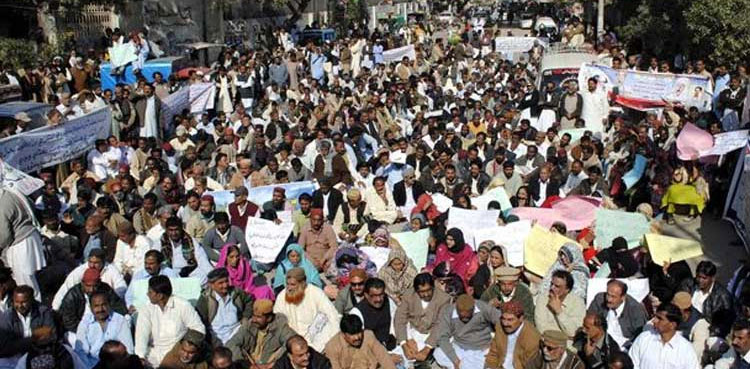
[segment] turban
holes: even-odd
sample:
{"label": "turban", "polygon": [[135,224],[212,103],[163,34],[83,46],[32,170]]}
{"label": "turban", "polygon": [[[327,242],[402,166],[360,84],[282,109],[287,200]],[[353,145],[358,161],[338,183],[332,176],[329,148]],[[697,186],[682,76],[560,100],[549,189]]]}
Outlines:
{"label": "turban", "polygon": [[100,278],[100,272],[97,270],[93,268],[88,268],[84,273],[82,278],[82,282],[87,283],[92,283],[97,282]]}

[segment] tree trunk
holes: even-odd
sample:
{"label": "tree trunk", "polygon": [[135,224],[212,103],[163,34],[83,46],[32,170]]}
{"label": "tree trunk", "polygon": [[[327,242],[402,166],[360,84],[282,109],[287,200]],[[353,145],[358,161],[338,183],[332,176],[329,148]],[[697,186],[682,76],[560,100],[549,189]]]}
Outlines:
{"label": "tree trunk", "polygon": [[50,12],[49,8],[49,4],[45,1],[40,3],[37,8],[37,22],[39,27],[41,28],[46,42],[53,46],[57,45],[58,41],[57,36],[57,32],[56,21],[54,15]]}

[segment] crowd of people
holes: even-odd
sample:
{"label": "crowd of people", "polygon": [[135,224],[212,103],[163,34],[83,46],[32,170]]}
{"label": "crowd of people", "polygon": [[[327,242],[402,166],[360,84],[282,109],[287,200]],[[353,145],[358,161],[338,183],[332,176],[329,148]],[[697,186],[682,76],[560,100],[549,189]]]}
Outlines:
{"label": "crowd of people", "polygon": [[[549,229],[569,238],[546,273],[539,275],[509,261],[507,246],[494,240],[472,240],[458,228],[447,227],[448,207],[475,210],[501,209],[498,227],[520,220],[496,200],[478,209],[471,200],[500,188],[515,208],[549,208],[571,195],[600,198],[602,207],[641,214],[657,234],[667,224],[720,214],[736,155],[719,162],[681,161],[676,155],[676,137],[688,122],[713,135],[739,126],[725,124],[729,112],[741,117],[748,79],[743,66],[712,65],[703,59],[675,64],[663,58],[629,55],[610,32],[592,47],[576,18],[561,30],[563,42],[583,44],[617,69],[691,73],[709,77],[715,98],[709,109],[672,104],[648,113],[618,108],[598,87],[596,77],[580,88],[574,79],[537,86],[541,44],[514,62],[495,52],[479,52],[503,32],[490,26],[480,31],[457,18],[459,23],[407,25],[397,33],[346,34],[331,42],[299,44],[282,28],[252,49],[229,46],[207,72],[196,69],[182,80],[175,75],[142,75],[142,59],[133,63],[138,82],[103,90],[98,80],[102,55],[94,51],[19,69],[7,66],[0,72],[22,86],[26,99],[52,104],[47,123],[55,126],[108,105],[112,113],[111,135],[82,157],[34,173],[45,185],[29,198],[10,188],[0,188],[0,368],[337,368],[502,368],[507,369],[750,368],[750,265],[739,266],[730,281],[716,281],[717,265],[705,259],[693,271],[684,260],[656,265],[645,245],[633,248],[622,236],[605,245],[595,237],[594,225],[574,231],[560,221]],[[295,225],[274,263],[256,261],[245,237],[250,217]],[[195,83],[212,83],[216,91],[213,109],[195,114],[185,110],[168,122],[160,120],[164,97]],[[407,254],[415,245],[398,243],[392,233],[429,231],[427,263],[420,269]],[[588,282],[606,262],[610,270],[607,288],[586,305]],[[634,165],[637,155],[647,158],[647,170],[634,186],[624,186],[623,177]],[[2,128],[2,137],[24,134],[31,119],[23,112]],[[641,302],[632,297],[623,279],[647,278],[650,292]],[[386,63],[382,51],[407,44],[415,45],[415,56]],[[287,199],[288,183],[313,181],[316,190]],[[183,298],[179,287],[188,278],[203,287],[194,301]],[[273,186],[272,199],[254,204],[247,189]],[[378,266],[361,247],[388,248],[387,262]],[[147,34],[130,34],[141,59],[148,55]],[[534,127],[542,111],[552,112],[554,123],[545,131]],[[234,195],[230,203],[220,207],[212,194],[224,190]],[[564,132],[572,128],[587,129],[580,138]],[[121,43],[125,35],[118,30],[106,36]]]}

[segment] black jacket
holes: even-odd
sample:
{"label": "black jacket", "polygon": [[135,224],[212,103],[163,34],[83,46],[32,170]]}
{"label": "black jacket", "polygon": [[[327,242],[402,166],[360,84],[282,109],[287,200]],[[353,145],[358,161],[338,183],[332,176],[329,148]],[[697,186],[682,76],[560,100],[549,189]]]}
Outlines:
{"label": "black jacket", "polygon": [[[27,352],[31,347],[31,338],[24,338],[23,327],[16,310],[11,308],[0,314],[0,357],[10,357],[18,354]],[[53,313],[47,306],[41,305],[34,301],[30,310],[31,318],[30,326],[32,330],[42,326],[49,326],[55,328],[56,326]]]}
{"label": "black jacket", "polygon": [[[394,185],[393,192],[393,198],[396,206],[405,206],[407,199],[405,184],[403,180],[398,182]],[[411,188],[413,199],[415,203],[418,201],[419,197],[425,192],[423,186],[419,181],[415,181]]]}
{"label": "black jacket", "polygon": [[[309,363],[306,369],[331,369],[331,364],[328,358],[314,350],[312,347],[308,347],[309,352],[310,356],[309,359]],[[287,353],[283,357],[276,361],[272,369],[294,369]]]}
{"label": "black jacket", "polygon": [[319,190],[314,191],[312,197],[313,197],[312,204],[313,208],[320,208],[322,209],[324,205],[328,208],[328,214],[327,219],[332,223],[340,205],[344,202],[342,193],[338,190],[332,187],[330,190],[328,199],[326,204],[323,203],[324,199],[323,193]]}
{"label": "black jacket", "polygon": [[419,171],[423,170],[428,167],[431,161],[432,161],[430,157],[426,155],[420,160],[419,161],[419,167],[417,167],[417,161],[416,154],[412,154],[408,155],[406,159],[406,164],[410,165],[411,167],[415,169],[415,171],[419,170]]}
{"label": "black jacket", "polygon": [[[529,182],[528,186],[529,194],[534,201],[538,201],[540,198],[540,182],[537,177]],[[546,197],[554,196],[559,195],[560,183],[551,179],[548,179],[548,183],[546,189]]]}
{"label": "black jacket", "polygon": [[[86,308],[87,302],[81,282],[70,289],[66,294],[61,304],[59,311],[62,319],[63,327],[65,331],[76,332],[78,325],[82,318]],[[97,288],[96,292],[103,293],[107,296],[111,310],[126,316],[128,312],[124,302],[107,283],[100,282]]]}
{"label": "black jacket", "polygon": [[[619,323],[624,337],[626,337],[632,343],[641,332],[644,326],[647,322],[649,318],[644,306],[629,295],[626,295],[624,303],[625,305],[622,312],[618,318]],[[606,306],[606,292],[602,292],[597,294],[588,309],[588,312],[595,313],[606,321],[609,309]]]}
{"label": "black jacket", "polygon": [[[715,281],[710,293],[703,304],[703,311],[702,313],[707,322],[711,323],[714,313],[721,310],[726,310],[733,313],[733,298],[724,286],[716,282]],[[692,295],[698,288],[697,282],[693,279],[691,280],[685,280],[679,290],[687,292]]]}
{"label": "black jacket", "polygon": [[586,369],[607,369],[608,359],[621,351],[618,345],[610,335],[606,334],[601,348],[595,347],[593,352],[590,356],[585,354],[585,345],[588,339],[581,331],[575,336],[573,345],[577,350],[578,356],[583,362]]}

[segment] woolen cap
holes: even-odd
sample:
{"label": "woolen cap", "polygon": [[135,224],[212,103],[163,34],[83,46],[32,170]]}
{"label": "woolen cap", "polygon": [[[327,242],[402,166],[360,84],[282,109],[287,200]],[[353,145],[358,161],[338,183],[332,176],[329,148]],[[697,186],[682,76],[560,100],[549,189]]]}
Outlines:
{"label": "woolen cap", "polygon": [[254,314],[259,315],[264,315],[272,313],[273,309],[273,305],[274,305],[272,301],[268,299],[262,299],[254,302],[253,306],[253,310]]}
{"label": "woolen cap", "polygon": [[567,345],[568,337],[563,332],[556,330],[547,330],[543,333],[542,337],[544,341],[559,346],[563,346]]}
{"label": "woolen cap", "polygon": [[676,293],[672,299],[672,304],[673,304],[682,310],[686,310],[692,306],[692,299],[690,294],[683,291],[681,291]]}
{"label": "woolen cap", "polygon": [[516,268],[503,266],[504,267],[499,267],[494,270],[494,275],[498,281],[517,281],[520,275],[520,270]]}

